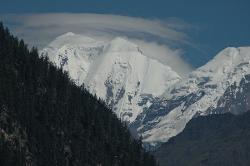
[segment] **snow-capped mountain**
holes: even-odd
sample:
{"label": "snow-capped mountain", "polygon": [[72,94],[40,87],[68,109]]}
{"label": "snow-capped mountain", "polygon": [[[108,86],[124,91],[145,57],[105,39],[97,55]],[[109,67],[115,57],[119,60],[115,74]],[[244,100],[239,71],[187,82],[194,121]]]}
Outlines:
{"label": "snow-capped mountain", "polygon": [[169,67],[155,60],[145,56],[140,48],[132,42],[122,38],[115,38],[109,42],[97,41],[91,38],[81,35],[75,34],[70,32],[58,37],[40,52],[41,56],[48,56],[50,60],[63,69],[68,72],[72,79],[79,85],[83,83],[92,94],[95,94],[106,102],[106,104],[110,105],[119,118],[129,123],[133,122],[142,111],[150,106],[153,98],[161,96],[166,90],[181,79],[180,76]]}
{"label": "snow-capped mountain", "polygon": [[[209,62],[205,65],[192,72],[187,79],[182,80],[171,88],[167,90],[161,98],[154,99],[149,109],[145,110],[138,116],[136,120],[131,126],[134,130],[137,130],[138,134],[142,136],[145,143],[152,146],[156,146],[181,132],[185,127],[188,121],[197,116],[202,116],[214,113],[223,113],[227,111],[230,111],[234,113],[238,113],[237,109],[239,105],[242,105],[243,110],[246,111],[250,108],[248,102],[250,98],[249,82],[250,66],[250,47],[242,47],[238,48],[227,48],[222,51]],[[247,89],[248,91],[244,93]]]}
{"label": "snow-capped mountain", "polygon": [[68,72],[72,79],[79,85],[83,83],[91,93],[96,95],[105,101],[122,120],[128,122],[130,128],[133,133],[143,138],[143,142],[150,147],[156,147],[182,131],[189,120],[197,116],[204,116],[210,114],[224,113],[229,111],[236,114],[250,109],[250,99],[250,47],[231,48],[227,48],[221,52],[205,65],[190,73],[188,77],[183,79],[174,71],[169,67],[155,60],[144,55],[142,50],[135,44],[123,38],[115,38],[108,42],[98,41],[88,37],[71,33],[66,33],[53,41],[45,48],[41,52],[42,56],[47,55],[51,61]]}

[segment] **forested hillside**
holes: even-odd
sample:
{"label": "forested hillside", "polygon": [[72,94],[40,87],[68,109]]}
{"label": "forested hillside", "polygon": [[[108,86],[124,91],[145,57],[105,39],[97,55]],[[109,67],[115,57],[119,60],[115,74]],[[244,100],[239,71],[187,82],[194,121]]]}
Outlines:
{"label": "forested hillside", "polygon": [[69,79],[68,74],[59,69],[49,62],[47,57],[39,57],[36,49],[29,50],[22,40],[21,41],[11,35],[8,30],[0,23],[0,166],[22,166],[26,165],[39,166],[112,166],[152,166],[157,165],[153,157],[144,151],[139,140],[134,140],[130,135],[128,130],[104,104],[86,91],[84,87],[78,87]]}
{"label": "forested hillside", "polygon": [[190,121],[187,125],[183,132],[176,136],[172,138],[166,143],[161,146],[155,153],[155,154],[159,160],[161,166],[250,166],[250,112],[246,113],[241,115],[233,115],[229,113],[225,114],[204,116],[195,118]]}

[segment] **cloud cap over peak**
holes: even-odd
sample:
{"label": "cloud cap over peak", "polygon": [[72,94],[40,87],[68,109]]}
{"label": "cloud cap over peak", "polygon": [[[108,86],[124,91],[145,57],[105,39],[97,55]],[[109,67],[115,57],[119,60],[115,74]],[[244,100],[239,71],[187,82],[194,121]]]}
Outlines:
{"label": "cloud cap over peak", "polygon": [[102,14],[78,13],[44,13],[42,14],[8,14],[0,15],[0,19],[9,26],[16,36],[23,38],[29,45],[34,45],[40,48],[44,47],[51,41],[58,36],[67,32],[72,32],[85,35],[97,39],[105,41],[106,40],[110,40],[115,37],[122,36],[138,44],[144,51],[146,55],[156,59],[163,63],[167,64],[175,70],[181,75],[187,74],[191,69],[190,65],[185,62],[181,57],[182,52],[181,49],[181,45],[193,45],[188,35],[186,35],[185,30],[189,30],[192,26],[181,20],[171,18],[164,21],[156,19],[149,19],[134,17],[116,15]]}

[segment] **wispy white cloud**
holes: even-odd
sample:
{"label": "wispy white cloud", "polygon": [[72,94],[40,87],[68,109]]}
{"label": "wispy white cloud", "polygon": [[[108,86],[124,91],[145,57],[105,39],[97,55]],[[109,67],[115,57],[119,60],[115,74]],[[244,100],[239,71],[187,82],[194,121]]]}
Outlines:
{"label": "wispy white cloud", "polygon": [[185,62],[182,58],[182,54],[181,45],[193,45],[188,35],[184,31],[193,27],[191,25],[181,20],[173,18],[164,20],[139,18],[124,16],[100,14],[83,14],[61,13],[47,13],[45,14],[10,14],[0,15],[0,19],[10,27],[14,34],[24,39],[28,44],[37,46],[38,48],[42,48],[45,46],[56,37],[62,34],[70,31],[75,33],[82,34],[102,40],[109,40],[117,36],[123,36],[131,40],[139,45],[147,56],[154,58],[170,66],[181,75],[188,73],[191,69],[190,65]]}

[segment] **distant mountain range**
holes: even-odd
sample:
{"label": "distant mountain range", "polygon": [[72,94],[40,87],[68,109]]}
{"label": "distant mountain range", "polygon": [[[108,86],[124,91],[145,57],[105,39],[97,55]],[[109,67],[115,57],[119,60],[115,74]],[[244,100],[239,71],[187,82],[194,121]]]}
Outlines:
{"label": "distant mountain range", "polygon": [[118,117],[127,123],[133,133],[138,136],[142,136],[143,142],[146,147],[154,149],[182,131],[190,120],[195,117],[230,112],[237,114],[248,111],[249,107],[250,55],[250,47],[231,48],[227,48],[223,50],[205,65],[190,73],[187,78],[182,78],[168,66],[154,59],[148,57],[143,54],[143,50],[133,43],[123,38],[116,38],[108,42],[98,41],[88,37],[71,33],[68,33],[58,37],[45,48],[40,51],[40,56],[48,56],[50,60],[63,69],[68,72],[72,79],[79,85],[83,83],[90,92],[103,100],[111,107]]}

